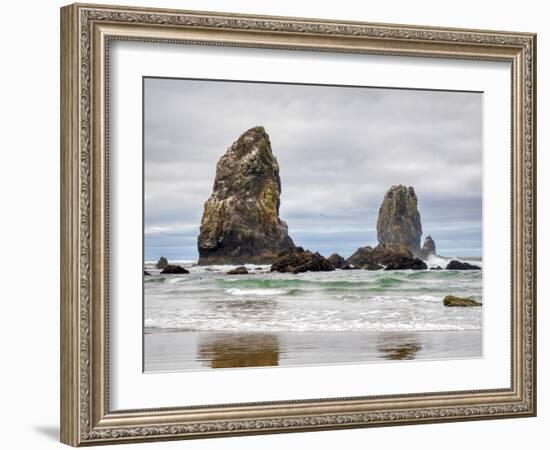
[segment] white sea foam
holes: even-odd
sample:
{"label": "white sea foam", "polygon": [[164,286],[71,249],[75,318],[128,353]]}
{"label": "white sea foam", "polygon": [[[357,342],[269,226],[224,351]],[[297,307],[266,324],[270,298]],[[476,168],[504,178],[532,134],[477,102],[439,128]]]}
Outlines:
{"label": "white sea foam", "polygon": [[286,294],[289,291],[282,289],[272,289],[268,288],[262,289],[263,288],[253,289],[249,289],[232,288],[225,290],[226,293],[235,296],[278,296]]}
{"label": "white sea foam", "polygon": [[438,255],[429,255],[426,261],[428,267],[434,267],[439,266],[443,268],[445,268],[448,263],[451,260],[448,258],[442,257]]}
{"label": "white sea foam", "polygon": [[[170,329],[202,331],[274,332],[385,331],[479,330],[482,326],[482,308],[448,308],[443,305],[443,298],[450,294],[469,297],[482,301],[482,273],[478,271],[450,271],[399,272],[343,271],[327,273],[305,273],[299,275],[268,273],[234,276],[226,275],[229,266],[216,266],[217,272],[209,271],[203,266],[190,268],[190,273],[180,276],[146,277],[145,290],[145,327],[153,329]],[[153,276],[159,271],[153,270]]]}

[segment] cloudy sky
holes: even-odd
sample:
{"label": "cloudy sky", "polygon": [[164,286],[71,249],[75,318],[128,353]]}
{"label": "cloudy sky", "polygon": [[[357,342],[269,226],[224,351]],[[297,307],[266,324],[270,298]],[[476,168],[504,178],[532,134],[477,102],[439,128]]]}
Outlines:
{"label": "cloudy sky", "polygon": [[359,246],[376,244],[376,224],[378,208],[388,187],[398,184],[414,186],[418,197],[424,235],[431,234],[436,243],[439,254],[451,256],[482,255],[482,97],[480,93],[256,83],[145,78],[144,83],[144,214],[145,260],[157,260],[162,254],[170,259],[198,259],[196,242],[204,203],[211,194],[217,161],[241,133],[254,126],[263,125],[270,136],[273,152],[279,162],[282,187],[280,216],[288,224],[289,232],[295,243],[328,256],[334,251],[348,257]]}

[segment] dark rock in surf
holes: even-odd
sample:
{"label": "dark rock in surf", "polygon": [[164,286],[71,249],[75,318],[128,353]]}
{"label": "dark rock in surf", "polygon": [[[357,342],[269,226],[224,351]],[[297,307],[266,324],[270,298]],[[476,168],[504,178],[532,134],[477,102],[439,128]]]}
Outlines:
{"label": "dark rock in surf", "polygon": [[473,299],[454,296],[452,295],[448,295],[443,299],[443,304],[448,307],[475,307],[482,306],[482,304]]}
{"label": "dark rock in surf", "polygon": [[462,262],[457,260],[453,260],[446,265],[446,270],[481,270],[480,266],[473,265],[466,262]]}
{"label": "dark rock in surf", "polygon": [[177,265],[167,265],[161,272],[161,274],[188,274],[189,272],[188,270],[181,266]]}
{"label": "dark rock in surf", "polygon": [[361,268],[362,267],[357,267],[346,263],[346,265],[341,269],[344,270],[360,270]]}
{"label": "dark rock in surf", "polygon": [[370,271],[381,270],[385,268],[381,265],[373,262],[369,263],[367,263],[361,266],[361,269]]}
{"label": "dark rock in surf", "polygon": [[286,223],[279,218],[281,187],[278,162],[272,152],[269,136],[263,127],[259,126],[250,129],[241,135],[218,161],[212,195],[205,204],[198,239],[199,265],[218,264],[272,264],[280,252],[295,246],[289,235]]}
{"label": "dark rock in surf", "polygon": [[427,266],[424,261],[418,258],[404,258],[401,260],[397,260],[393,261],[387,265],[386,264],[385,270],[427,270]]}
{"label": "dark rock in surf", "polygon": [[346,261],[346,262],[354,267],[360,268],[362,265],[372,263],[372,257],[371,257],[373,249],[369,246],[364,246],[366,247],[361,247],[356,250]]}
{"label": "dark rock in surf", "polygon": [[227,274],[230,275],[242,275],[247,274],[249,273],[245,266],[240,266],[228,271]]}
{"label": "dark rock in surf", "polygon": [[151,272],[150,274],[149,272],[144,270],[144,276],[151,276]]}
{"label": "dark rock in surf", "polygon": [[333,271],[334,267],[328,260],[318,253],[305,250],[301,247],[294,247],[280,253],[271,267],[271,271],[284,272],[290,272],[294,274],[311,271]]}
{"label": "dark rock in surf", "polygon": [[349,265],[344,258],[340,255],[336,253],[332,253],[327,259],[328,262],[332,264],[335,269],[346,269]]}
{"label": "dark rock in surf", "polygon": [[443,270],[441,266],[436,266],[434,267],[430,267],[430,270],[432,270],[436,271]]}
{"label": "dark rock in surf", "polygon": [[402,264],[408,260],[412,261],[414,257],[412,253],[405,244],[391,243],[381,244],[374,248],[371,254],[371,261],[386,266],[390,264],[395,265],[399,263]]}
{"label": "dark rock in surf", "polygon": [[349,263],[367,270],[380,270],[382,266],[391,267],[387,270],[404,270],[408,269],[421,270],[427,269],[427,266],[420,260],[414,257],[412,253],[404,244],[390,243],[381,244],[374,248],[367,246],[359,248],[347,261]]}
{"label": "dark rock in surf", "polygon": [[164,269],[169,264],[167,259],[164,257],[162,255],[156,264],[156,268],[159,269]]}

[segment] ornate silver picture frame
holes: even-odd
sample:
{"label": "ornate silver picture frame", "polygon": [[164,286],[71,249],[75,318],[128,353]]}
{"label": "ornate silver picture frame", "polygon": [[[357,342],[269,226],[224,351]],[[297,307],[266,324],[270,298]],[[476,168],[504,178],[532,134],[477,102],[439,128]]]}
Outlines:
{"label": "ornate silver picture frame", "polygon": [[[535,416],[536,409],[536,36],[530,33],[442,28],[204,12],[75,4],[61,8],[61,441],[73,446],[270,433]],[[501,158],[511,158],[511,212],[510,387],[478,390],[412,392],[394,395],[367,395],[357,391],[357,396],[270,401],[260,398],[253,402],[206,405],[185,404],[146,409],[115,410],[111,405],[109,327],[110,244],[109,239],[109,187],[111,182],[109,168],[109,62],[111,45],[117,41],[231,47],[363,55],[406,56],[420,60],[437,59],[507,62],[511,68],[511,147]]]}

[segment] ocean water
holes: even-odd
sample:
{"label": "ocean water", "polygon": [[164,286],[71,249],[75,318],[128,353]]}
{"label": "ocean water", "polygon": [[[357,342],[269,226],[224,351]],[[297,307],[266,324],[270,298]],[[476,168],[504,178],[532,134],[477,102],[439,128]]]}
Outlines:
{"label": "ocean water", "polygon": [[[192,261],[177,262],[191,271],[187,275],[162,275],[152,262],[144,266],[153,275],[144,277],[144,352],[143,367],[146,372],[270,366],[294,366],[357,363],[396,360],[449,359],[482,357],[482,308],[451,308],[443,306],[443,298],[449,294],[482,300],[482,271],[372,271],[360,270],[291,274],[269,273],[270,266],[248,265],[249,275],[227,275],[228,271],[236,266],[198,266]],[[447,260],[434,257],[427,265],[445,267]],[[463,260],[482,266],[481,259],[468,258]]]}
{"label": "ocean water", "polygon": [[[144,324],[146,333],[162,331],[229,332],[249,333],[294,332],[441,331],[482,330],[482,308],[450,308],[443,305],[443,298],[449,294],[473,298],[482,302],[482,271],[374,271],[358,270],[293,274],[269,273],[269,266],[247,265],[250,275],[226,275],[233,266],[198,266],[190,261],[181,264],[190,270],[190,274],[178,275],[163,275],[151,264],[146,264],[146,269],[153,275],[144,277]],[[444,265],[446,261],[428,261],[433,265]],[[469,258],[470,262],[480,265],[482,261]]]}

